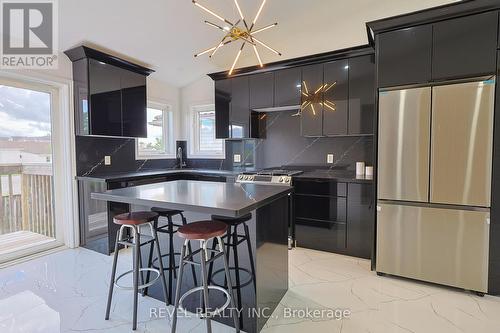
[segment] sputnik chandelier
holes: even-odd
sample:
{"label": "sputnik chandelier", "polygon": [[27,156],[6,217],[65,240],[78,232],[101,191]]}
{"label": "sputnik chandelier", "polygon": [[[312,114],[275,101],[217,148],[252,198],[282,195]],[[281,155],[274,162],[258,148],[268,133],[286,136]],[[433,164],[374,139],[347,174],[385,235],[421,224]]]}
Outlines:
{"label": "sputnik chandelier", "polygon": [[234,60],[229,72],[229,75],[231,75],[244,48],[247,43],[252,45],[255,55],[261,68],[263,65],[257,48],[257,44],[262,46],[281,57],[281,53],[267,45],[267,44],[255,37],[256,34],[276,26],[279,23],[274,23],[254,30],[255,25],[260,15],[266,1],[267,0],[263,0],[259,8],[255,17],[249,26],[242,12],[237,0],[234,1],[240,17],[240,19],[234,23],[226,19],[209,9],[205,7],[195,0],[192,0],[193,4],[202,9],[224,23],[223,27],[209,21],[203,21],[208,25],[222,31],[224,35],[221,41],[215,46],[194,55],[194,57],[209,53],[210,59],[222,47],[230,43],[240,40],[243,42]]}
{"label": "sputnik chandelier", "polygon": [[324,98],[324,94],[327,92],[337,84],[337,81],[329,84],[324,84],[314,91],[309,91],[308,87],[305,81],[303,81],[302,86],[303,87],[302,92],[302,102],[301,106],[300,111],[305,111],[309,106],[314,116],[316,113],[316,109],[314,108],[314,104],[320,104],[318,105],[329,109],[332,111],[336,111],[336,104],[326,98]]}

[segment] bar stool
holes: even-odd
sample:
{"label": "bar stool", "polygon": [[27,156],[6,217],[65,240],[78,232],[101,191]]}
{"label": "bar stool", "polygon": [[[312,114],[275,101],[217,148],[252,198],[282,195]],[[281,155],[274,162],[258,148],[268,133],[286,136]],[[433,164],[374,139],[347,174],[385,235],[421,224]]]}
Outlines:
{"label": "bar stool", "polygon": [[[120,225],[116,238],[112,270],[109,289],[105,319],[109,319],[112,297],[114,286],[121,289],[134,291],[133,320],[133,325],[132,329],[135,330],[137,326],[137,318],[138,290],[146,288],[154,284],[157,280],[161,278],[165,302],[168,298],[166,282],[162,263],[159,259],[159,270],[150,267],[142,268],[142,263],[140,249],[142,245],[150,244],[156,248],[157,257],[161,258],[160,248],[157,233],[151,222],[158,221],[159,214],[153,212],[141,211],[121,214],[114,217],[113,223]],[[119,244],[127,246],[132,246],[133,252],[133,269],[119,275],[115,280],[117,262],[119,250]],[[133,286],[131,287],[120,285],[118,280],[133,272]],[[142,276],[143,271],[156,273],[157,275],[152,281],[145,283]],[[148,225],[151,232],[151,236],[142,234],[139,231],[141,225]],[[149,240],[141,244],[141,236]],[[130,236],[123,232],[127,229],[131,231]],[[141,285],[139,285],[139,272],[141,275]]]}
{"label": "bar stool", "polygon": [[[249,229],[246,222],[252,219],[252,214],[248,213],[240,217],[235,218],[222,216],[212,215],[212,220],[224,223],[229,227],[225,236],[221,238],[226,240],[224,244],[227,249],[226,253],[228,262],[232,251],[233,256],[234,266],[230,266],[229,270],[234,272],[236,281],[232,283],[233,288],[236,289],[237,296],[238,310],[242,308],[241,288],[253,282],[254,290],[256,290],[255,277],[255,268],[253,258],[253,253],[249,233]],[[250,270],[239,266],[238,245],[246,241],[250,264]],[[213,281],[214,277],[224,270],[220,269],[213,272],[213,261],[210,264],[208,275],[210,283],[217,286],[223,286]],[[243,271],[247,273],[250,278],[243,282],[240,281],[240,272]],[[244,231],[244,235],[238,234],[238,227],[243,225]],[[212,250],[214,250],[216,246],[215,239],[212,243]],[[224,287],[227,283],[227,277],[224,280]],[[240,316],[240,323],[242,326],[242,319]]]}
{"label": "bar stool", "polygon": [[[183,300],[189,295],[195,292],[203,290],[204,311],[200,316],[206,319],[207,332],[211,333],[211,317],[223,312],[230,303],[233,313],[233,318],[236,332],[240,332],[237,316],[238,316],[234,303],[227,259],[225,251],[221,238],[226,232],[228,228],[225,223],[214,221],[198,221],[182,226],[178,229],[178,236],[185,239],[181,252],[174,307],[174,315],[172,319],[172,333],[176,332],[177,314],[178,309],[185,311],[182,305]],[[226,277],[228,280],[228,289],[226,290],[218,286],[208,285],[207,265],[220,257],[223,258]],[[192,288],[181,296],[180,294],[181,283],[185,264],[197,265],[201,265],[202,286]],[[209,309],[208,293],[209,289],[222,291],[226,296],[226,303],[210,312]],[[186,250],[188,245],[191,240],[198,240],[201,248],[190,254],[186,255]],[[218,239],[219,250],[208,249],[208,241],[212,239]],[[193,256],[199,252],[201,259],[198,263],[193,260]],[[215,254],[209,259],[209,253]]]}
{"label": "bar stool", "polygon": [[[188,224],[182,210],[175,210],[158,207],[154,207],[150,209],[161,217],[167,218],[168,223],[165,225],[159,226],[159,219],[157,219],[153,222],[153,226],[157,233],[164,233],[169,235],[169,253],[163,254],[161,258],[169,257],[169,266],[163,266],[163,270],[168,271],[168,293],[169,297],[168,301],[171,305],[173,300],[171,300],[173,284],[172,273],[175,279],[177,275],[176,269],[180,266],[176,266],[175,256],[180,256],[181,252],[175,252],[174,247],[174,240],[173,236],[181,225],[173,223],[173,216],[179,215],[182,221],[182,225]],[[153,245],[150,248],[148,259],[148,267],[152,267],[156,269],[159,269],[158,263],[159,259],[158,257],[153,260]],[[194,266],[192,266],[192,273],[194,285],[197,285],[197,280]],[[146,274],[146,281],[149,282],[150,274],[150,270]],[[188,244],[188,254],[192,253],[191,244]],[[143,295],[147,295],[148,288],[143,289]]]}

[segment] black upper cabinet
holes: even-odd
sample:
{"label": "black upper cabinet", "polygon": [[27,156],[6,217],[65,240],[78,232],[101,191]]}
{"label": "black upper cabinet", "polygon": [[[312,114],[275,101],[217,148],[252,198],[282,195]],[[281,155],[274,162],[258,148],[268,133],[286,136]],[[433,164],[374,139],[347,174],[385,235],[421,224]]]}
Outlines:
{"label": "black upper cabinet", "polygon": [[122,107],[122,135],[126,137],[140,137],[147,136],[147,112],[146,108],[147,104],[146,77],[142,75],[133,72],[122,70],[121,81]]}
{"label": "black upper cabinet", "polygon": [[496,52],[498,28],[498,12],[487,12],[485,13],[468,16],[436,23],[433,26],[433,43],[432,76],[433,80],[440,80],[467,77],[477,76],[485,74],[494,74],[496,67]]}
{"label": "black upper cabinet", "polygon": [[147,137],[146,76],[153,72],[149,69],[84,46],[80,46],[64,52],[73,63],[74,96],[75,112],[75,126],[77,135],[89,135],[135,137]]}
{"label": "black upper cabinet", "polygon": [[250,109],[254,109],[265,108],[273,107],[274,103],[274,72],[268,72],[267,73],[263,73],[249,76],[249,90],[250,96],[249,101]]}
{"label": "black upper cabinet", "polygon": [[379,34],[376,38],[376,42],[378,55],[378,87],[387,87],[408,84],[429,82],[431,77],[432,25],[423,25]]}
{"label": "black upper cabinet", "polygon": [[349,112],[348,133],[352,135],[361,134],[372,134],[374,125],[375,91],[375,63],[374,55],[368,55],[349,59]]}
{"label": "black upper cabinet", "polygon": [[229,138],[230,136],[229,118],[231,106],[231,79],[223,79],[215,81],[215,110],[216,138],[221,139]]}
{"label": "black upper cabinet", "polygon": [[323,64],[317,64],[315,65],[306,66],[302,68],[302,102],[305,103],[301,115],[301,134],[304,136],[323,136],[323,106],[322,108],[323,94],[321,88],[323,84]]}
{"label": "black upper cabinet", "polygon": [[500,49],[500,11],[498,12],[499,18],[498,16],[499,22],[497,35],[498,37],[497,48]]}
{"label": "black upper cabinet", "polygon": [[90,95],[90,113],[92,117],[90,120],[91,134],[97,135],[122,136],[122,112],[121,89],[121,81],[122,69],[118,67],[100,62],[91,58],[89,61],[89,77],[92,79],[89,81]]}
{"label": "black upper cabinet", "polygon": [[275,87],[274,92],[275,96],[274,101],[274,106],[279,107],[301,105],[301,67],[295,67],[293,68],[279,70],[275,72]]}
{"label": "black upper cabinet", "polygon": [[327,63],[324,64],[323,101],[323,135],[328,136],[339,135],[343,135],[347,134],[348,120],[348,103],[349,85],[348,81],[349,77],[349,67],[347,58]]}
{"label": "black upper cabinet", "polygon": [[232,91],[230,117],[231,138],[250,138],[250,118],[249,95],[249,81],[247,76],[233,78],[231,81]]}

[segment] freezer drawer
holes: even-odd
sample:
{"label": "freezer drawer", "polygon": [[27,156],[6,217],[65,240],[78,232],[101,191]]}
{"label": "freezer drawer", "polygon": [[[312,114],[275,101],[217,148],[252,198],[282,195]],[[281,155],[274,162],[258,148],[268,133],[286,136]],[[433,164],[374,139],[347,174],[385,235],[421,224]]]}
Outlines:
{"label": "freezer drawer", "polygon": [[431,87],[386,91],[380,92],[379,97],[378,163],[378,197],[382,199],[424,202],[428,202],[429,166],[430,124]]}
{"label": "freezer drawer", "polygon": [[495,80],[473,82],[433,87],[432,95],[432,127],[430,201],[436,203],[490,207],[493,122]]}
{"label": "freezer drawer", "polygon": [[377,210],[377,248],[376,271],[380,272],[482,292],[487,292],[488,270],[489,224],[489,211],[470,211],[378,203]]}

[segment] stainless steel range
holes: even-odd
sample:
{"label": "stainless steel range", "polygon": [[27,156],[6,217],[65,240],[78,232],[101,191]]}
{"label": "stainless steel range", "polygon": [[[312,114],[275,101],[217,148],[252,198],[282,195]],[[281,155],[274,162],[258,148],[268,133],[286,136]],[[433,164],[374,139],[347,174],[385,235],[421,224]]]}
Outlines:
{"label": "stainless steel range", "polygon": [[[293,177],[304,172],[300,170],[269,169],[264,169],[264,170],[252,172],[245,172],[238,175],[236,179],[236,183],[244,183],[268,185],[293,186]],[[291,249],[296,246],[295,237],[295,222],[293,205],[294,205],[293,195],[289,194],[289,205],[290,209],[289,216],[289,233],[288,248]]]}
{"label": "stainless steel range", "polygon": [[298,170],[269,169],[265,169],[257,172],[246,172],[239,174],[235,181],[238,183],[248,183],[270,185],[278,185],[293,186],[292,177],[302,173],[302,171]]}

